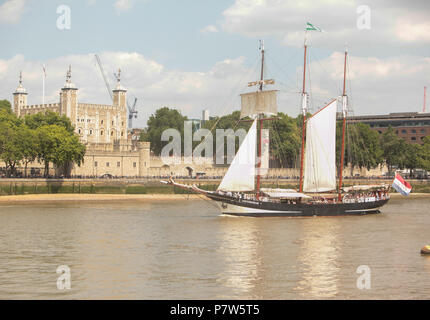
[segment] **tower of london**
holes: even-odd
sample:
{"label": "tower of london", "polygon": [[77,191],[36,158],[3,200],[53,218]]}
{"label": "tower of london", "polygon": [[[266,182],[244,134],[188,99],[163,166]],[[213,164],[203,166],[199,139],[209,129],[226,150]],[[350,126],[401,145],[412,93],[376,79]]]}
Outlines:
{"label": "tower of london", "polygon": [[[121,85],[120,72],[118,72],[117,83],[112,93],[113,101],[112,105],[82,103],[78,101],[78,89],[72,81],[72,71],[70,65],[66,74],[66,80],[60,91],[58,102],[33,105],[27,105],[28,93],[23,84],[22,74],[20,74],[19,84],[13,95],[13,111],[19,117],[49,111],[55,112],[61,115],[66,115],[70,120],[80,138],[81,142],[86,145],[86,153],[84,162],[80,167],[74,166],[71,174],[77,176],[99,176],[105,174],[116,176],[146,176],[148,172],[150,158],[149,143],[133,141],[127,131],[127,105],[126,98],[127,90]],[[33,168],[41,165],[34,163]]]}

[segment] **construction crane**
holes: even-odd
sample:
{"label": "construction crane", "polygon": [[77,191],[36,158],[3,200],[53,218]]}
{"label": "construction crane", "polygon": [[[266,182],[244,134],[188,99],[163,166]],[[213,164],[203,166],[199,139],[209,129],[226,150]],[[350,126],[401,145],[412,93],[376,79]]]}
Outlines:
{"label": "construction crane", "polygon": [[99,67],[101,73],[108,91],[108,92],[110,96],[112,101],[113,101],[113,96],[112,91],[111,89],[105,73],[100,59],[98,55],[96,54],[95,53],[95,57]]}
{"label": "construction crane", "polygon": [[[95,57],[101,73],[107,89],[112,101],[113,101],[113,95],[108,81],[101,62],[100,57],[96,54],[95,53]],[[129,129],[133,129],[132,125],[133,115],[135,119],[137,116],[138,111],[136,109],[137,100],[136,96],[132,107],[130,107],[130,105],[128,101],[127,102],[128,111],[129,115],[128,117],[129,121],[128,126],[129,124]],[[119,70],[118,74],[114,73],[115,78],[118,80],[120,79],[120,72]]]}
{"label": "construction crane", "polygon": [[129,124],[129,129],[133,129],[132,123],[133,119],[133,117],[137,119],[137,115],[138,111],[136,109],[137,99],[135,96],[133,105],[131,108],[129,103],[127,100],[127,103],[129,115],[128,117],[129,121],[128,126]]}

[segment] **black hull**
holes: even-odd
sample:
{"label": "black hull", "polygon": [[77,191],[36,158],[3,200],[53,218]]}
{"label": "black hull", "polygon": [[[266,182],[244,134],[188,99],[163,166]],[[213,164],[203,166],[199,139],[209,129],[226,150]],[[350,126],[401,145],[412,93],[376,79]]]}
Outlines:
{"label": "black hull", "polygon": [[239,199],[232,197],[215,194],[205,194],[209,198],[216,201],[220,204],[223,214],[238,216],[265,217],[301,217],[324,216],[335,216],[356,215],[373,214],[380,213],[379,209],[387,203],[389,199],[368,202],[352,203],[304,203],[294,204],[245,200]]}

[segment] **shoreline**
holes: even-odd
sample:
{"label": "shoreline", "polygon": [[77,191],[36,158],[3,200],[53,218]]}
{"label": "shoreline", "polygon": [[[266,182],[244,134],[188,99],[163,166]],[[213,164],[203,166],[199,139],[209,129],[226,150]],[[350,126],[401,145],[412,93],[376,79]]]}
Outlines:
{"label": "shoreline", "polygon": [[90,202],[93,201],[124,201],[128,200],[143,201],[153,200],[158,201],[185,200],[204,200],[201,195],[189,194],[30,194],[28,195],[14,195],[0,196],[0,204],[6,203],[27,202],[57,202],[61,201],[65,202],[86,201]]}
{"label": "shoreline", "polygon": [[[27,195],[14,195],[0,196],[0,204],[9,203],[20,203],[43,202],[56,202],[61,201],[65,202],[84,201],[125,201],[129,200],[140,201],[162,201],[185,200],[203,200],[208,199],[204,196],[195,194],[31,194]],[[407,199],[430,198],[430,193],[413,193],[408,196],[410,197],[404,197],[398,193],[391,194],[391,199],[397,199],[402,198]]]}

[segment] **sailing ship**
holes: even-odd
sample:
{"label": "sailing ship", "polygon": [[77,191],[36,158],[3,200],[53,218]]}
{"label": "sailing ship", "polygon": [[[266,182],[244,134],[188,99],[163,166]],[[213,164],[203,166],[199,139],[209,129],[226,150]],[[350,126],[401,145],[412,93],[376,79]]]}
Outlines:
{"label": "sailing ship", "polygon": [[[172,179],[162,182],[193,191],[206,196],[217,203],[223,214],[241,216],[271,217],[276,216],[323,216],[360,215],[380,212],[380,208],[390,200],[388,185],[375,185],[343,187],[343,166],[345,154],[345,137],[347,106],[347,98],[345,85],[346,79],[347,51],[345,49],[344,75],[342,102],[342,138],[339,180],[337,185],[336,168],[336,138],[337,104],[338,99],[334,99],[307,119],[306,64],[307,45],[305,41],[304,52],[303,85],[302,96],[302,136],[300,164],[299,189],[261,188],[262,165],[262,157],[263,123],[267,120],[273,120],[277,113],[277,90],[263,90],[264,86],[274,84],[274,80],[264,80],[264,43],[260,43],[261,57],[261,73],[260,80],[248,83],[249,87],[258,86],[257,91],[241,94],[241,118],[251,118],[252,124],[247,134],[219,186],[216,191],[208,191],[200,188],[195,185],[190,186],[176,182]],[[256,133],[259,126],[259,134]]]}

